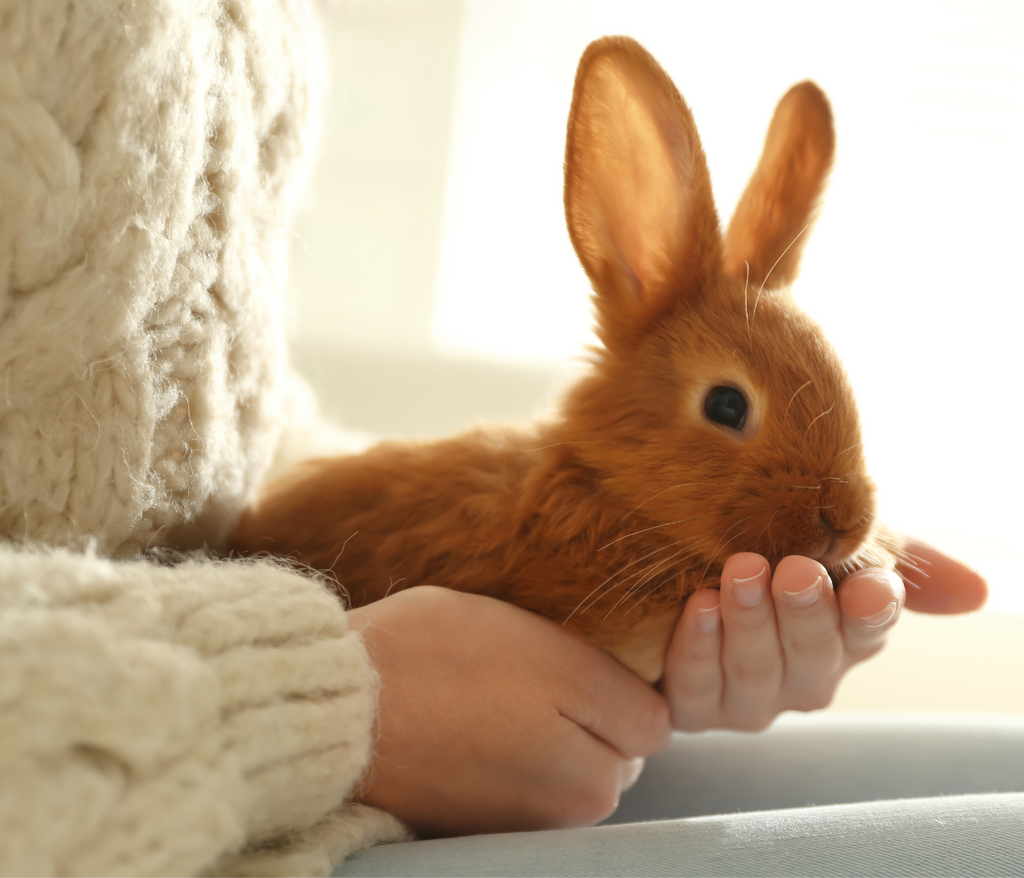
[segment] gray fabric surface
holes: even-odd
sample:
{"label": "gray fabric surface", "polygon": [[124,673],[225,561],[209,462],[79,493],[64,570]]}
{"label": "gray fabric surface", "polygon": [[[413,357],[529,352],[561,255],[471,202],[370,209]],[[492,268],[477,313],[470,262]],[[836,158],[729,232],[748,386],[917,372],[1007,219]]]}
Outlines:
{"label": "gray fabric surface", "polygon": [[719,732],[676,736],[671,749],[651,759],[638,784],[624,796],[618,812],[603,826],[582,829],[433,840],[381,846],[356,853],[335,872],[335,876],[440,875],[1020,875],[1024,870],[1024,718],[991,716],[867,715],[824,715],[786,717],[770,730],[758,735]]}

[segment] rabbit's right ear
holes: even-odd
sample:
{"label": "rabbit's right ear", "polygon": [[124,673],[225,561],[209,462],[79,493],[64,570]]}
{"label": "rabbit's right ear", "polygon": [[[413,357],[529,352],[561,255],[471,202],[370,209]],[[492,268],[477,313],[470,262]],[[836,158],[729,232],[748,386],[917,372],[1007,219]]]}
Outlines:
{"label": "rabbit's right ear", "polygon": [[667,75],[648,52],[630,38],[610,37],[593,42],[583,54],[577,73],[567,135],[564,196],[568,229],[575,249],[596,291],[599,336],[609,349],[632,346],[676,301],[694,295],[710,278],[717,262],[720,239],[707,165],[691,113]]}

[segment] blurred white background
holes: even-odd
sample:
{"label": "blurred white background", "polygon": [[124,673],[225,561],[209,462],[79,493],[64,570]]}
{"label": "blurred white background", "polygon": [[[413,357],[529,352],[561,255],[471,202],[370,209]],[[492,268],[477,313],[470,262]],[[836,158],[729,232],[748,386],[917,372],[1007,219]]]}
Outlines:
{"label": "blurred white background", "polygon": [[319,388],[329,413],[379,433],[437,434],[485,417],[523,417],[540,408],[591,337],[588,286],[565,233],[561,194],[564,133],[576,62],[589,40],[609,32],[634,35],[660,60],[693,110],[709,160],[717,203],[724,224],[756,162],[775,102],[795,82],[812,77],[829,94],[837,121],[837,159],[820,220],[809,243],[795,296],[825,329],[846,362],[861,403],[869,459],[886,521],[951,550],[986,573],[993,587],[990,609],[1024,612],[1022,529],[1022,286],[1024,111],[1024,3],[981,0],[946,2],[610,2],[563,0],[364,0],[336,3],[325,11],[334,79],[320,170],[296,237],[293,275],[295,360]]}

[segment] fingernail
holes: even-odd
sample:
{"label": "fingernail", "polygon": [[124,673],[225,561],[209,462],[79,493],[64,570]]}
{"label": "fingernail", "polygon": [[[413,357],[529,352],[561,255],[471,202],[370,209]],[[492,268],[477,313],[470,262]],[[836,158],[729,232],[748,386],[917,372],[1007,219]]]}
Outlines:
{"label": "fingernail", "polygon": [[746,608],[752,608],[758,606],[765,598],[765,585],[763,581],[765,570],[761,570],[758,574],[747,578],[734,578],[732,582],[734,593],[738,602]]}
{"label": "fingernail", "polygon": [[643,770],[645,762],[644,758],[636,758],[631,760],[624,765],[622,792],[629,790],[635,784]]}
{"label": "fingernail", "polygon": [[790,606],[797,608],[805,608],[810,606],[819,601],[822,595],[823,585],[823,578],[819,575],[811,585],[803,590],[799,591],[783,591],[782,594]]}
{"label": "fingernail", "polygon": [[860,623],[865,626],[871,628],[881,627],[893,619],[899,609],[897,601],[891,602],[879,613],[869,617],[862,618]]}
{"label": "fingernail", "polygon": [[654,752],[658,753],[663,752],[671,746],[673,739],[673,729],[669,728],[666,733],[664,740]]}
{"label": "fingernail", "polygon": [[696,611],[695,623],[697,627],[703,634],[708,635],[713,634],[718,626],[720,615],[718,606],[708,608],[701,608]]}

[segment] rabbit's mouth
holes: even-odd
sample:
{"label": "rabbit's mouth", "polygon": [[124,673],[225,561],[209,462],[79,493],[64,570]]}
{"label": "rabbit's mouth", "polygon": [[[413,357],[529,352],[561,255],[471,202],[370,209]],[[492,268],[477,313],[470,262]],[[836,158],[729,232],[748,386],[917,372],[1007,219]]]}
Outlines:
{"label": "rabbit's mouth", "polygon": [[834,556],[819,559],[829,572],[834,584],[838,585],[841,580],[852,573],[865,568],[876,568],[895,570],[899,560],[903,556],[900,541],[883,527],[875,527],[867,538],[858,543],[854,551],[837,551]]}
{"label": "rabbit's mouth", "polygon": [[850,530],[836,527],[824,510],[819,510],[819,519],[824,531],[824,540],[827,540],[824,550],[817,555],[812,557],[827,567],[840,563],[853,555],[860,541],[858,540],[852,546],[849,538]]}
{"label": "rabbit's mouth", "polygon": [[831,541],[826,550],[814,559],[818,561],[827,568],[831,569],[840,565],[855,554],[844,544],[842,538],[835,536]]}
{"label": "rabbit's mouth", "polygon": [[818,552],[811,552],[807,555],[818,561],[829,570],[840,568],[851,559],[855,557],[858,550],[863,543],[867,532],[863,529],[855,533],[851,530],[842,530],[826,527],[822,540],[823,548]]}

